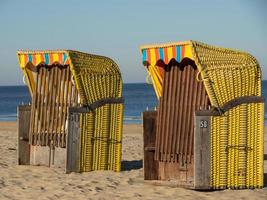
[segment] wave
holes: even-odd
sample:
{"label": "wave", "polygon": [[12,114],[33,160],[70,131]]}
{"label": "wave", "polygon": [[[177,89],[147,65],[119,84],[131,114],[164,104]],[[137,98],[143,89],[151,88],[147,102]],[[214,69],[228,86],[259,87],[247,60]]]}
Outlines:
{"label": "wave", "polygon": [[15,113],[11,113],[13,114],[0,114],[0,121],[16,121],[17,119],[17,114]]}
{"label": "wave", "polygon": [[0,117],[17,117],[17,113],[10,113],[8,114],[0,114]]}
{"label": "wave", "polygon": [[141,117],[139,116],[124,116],[124,118],[122,119],[127,120],[141,120]]}
{"label": "wave", "polygon": [[142,124],[142,120],[141,116],[124,116],[123,120],[123,124]]}

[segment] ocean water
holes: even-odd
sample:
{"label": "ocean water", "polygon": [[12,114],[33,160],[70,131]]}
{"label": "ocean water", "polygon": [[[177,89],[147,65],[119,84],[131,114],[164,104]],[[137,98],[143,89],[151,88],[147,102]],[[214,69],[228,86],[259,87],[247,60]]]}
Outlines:
{"label": "ocean water", "polygon": [[[124,118],[124,123],[141,123],[142,121],[141,115],[144,110],[148,109],[153,110],[157,104],[157,100],[152,85],[145,84],[141,83],[142,84],[123,84],[123,95],[125,99]],[[17,106],[21,104],[30,104],[31,98],[27,86],[0,86],[0,121],[17,121]]]}
{"label": "ocean water", "polygon": [[[154,110],[157,105],[157,101],[156,96],[152,87],[154,86],[143,83],[136,84],[123,84],[123,95],[125,99],[124,120],[124,124],[134,123],[138,124],[142,122],[142,112],[146,110]],[[16,121],[17,117],[17,105],[24,104],[28,104],[31,100],[28,90],[27,86],[0,86],[0,121]],[[262,94],[267,101],[267,80],[262,82]],[[267,106],[265,106],[265,123],[267,126]]]}

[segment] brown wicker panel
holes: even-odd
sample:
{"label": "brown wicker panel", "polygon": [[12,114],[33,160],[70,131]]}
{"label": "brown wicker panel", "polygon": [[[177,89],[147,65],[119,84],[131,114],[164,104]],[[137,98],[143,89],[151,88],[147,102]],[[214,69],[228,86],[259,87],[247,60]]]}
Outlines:
{"label": "brown wicker panel", "polygon": [[58,147],[66,147],[66,124],[68,108],[70,106],[76,106],[78,102],[78,94],[77,90],[73,84],[71,80],[71,74],[69,66],[64,66],[54,65],[50,66],[44,65],[38,65],[36,75],[36,87],[33,93],[31,114],[30,135],[30,143],[33,145],[49,146],[52,145]]}
{"label": "brown wicker panel", "polygon": [[197,71],[196,67],[188,66],[176,63],[171,66],[167,66],[165,69],[165,75],[163,83],[163,93],[160,101],[157,121],[156,146],[155,159],[164,162],[175,162],[190,163],[193,155],[194,122],[194,111],[202,109],[208,109],[209,100],[202,82],[197,82],[196,76],[198,71]]}

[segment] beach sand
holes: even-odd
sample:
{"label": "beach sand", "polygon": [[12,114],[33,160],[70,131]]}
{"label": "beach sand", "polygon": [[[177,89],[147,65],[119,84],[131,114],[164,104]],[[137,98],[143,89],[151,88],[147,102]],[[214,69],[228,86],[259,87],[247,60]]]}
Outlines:
{"label": "beach sand", "polygon": [[267,172],[267,128],[265,128],[265,159],[264,163],[265,177],[265,188],[252,190],[228,190],[208,192],[201,192],[179,188],[164,186],[156,186],[146,182],[143,179],[142,159],[143,153],[142,125],[125,125],[123,133],[122,167],[123,171],[119,173],[108,171],[95,171],[81,174],[77,173],[65,174],[64,170],[59,168],[51,168],[39,166],[17,166],[17,126],[15,122],[0,122],[0,128],[0,199],[69,199],[73,200],[80,199],[199,199],[197,200],[206,199],[267,199],[267,190],[266,186]]}

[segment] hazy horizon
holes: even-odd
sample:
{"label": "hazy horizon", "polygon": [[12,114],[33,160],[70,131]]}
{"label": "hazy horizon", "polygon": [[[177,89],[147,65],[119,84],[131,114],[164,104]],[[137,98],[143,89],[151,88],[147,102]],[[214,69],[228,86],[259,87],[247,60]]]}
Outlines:
{"label": "hazy horizon", "polygon": [[201,1],[193,0],[183,1],[171,0],[164,2],[158,0],[134,1],[114,0],[106,1],[100,0],[96,2],[92,1],[56,0],[27,0],[23,1],[15,0],[11,1],[5,0],[0,0],[0,21],[1,25],[0,40],[0,85],[4,86],[11,85],[23,85],[23,76],[17,60],[16,51],[20,49],[42,50],[53,49],[73,49],[89,53],[107,56],[113,59],[120,66],[124,83],[145,83],[147,74],[143,65],[139,48],[141,45],[189,40],[197,40],[211,45],[241,50],[252,54],[258,61],[261,67],[263,80],[267,80],[267,28],[266,24],[267,18],[267,1],[263,0],[224,0],[211,0]]}

